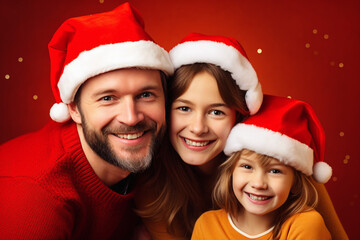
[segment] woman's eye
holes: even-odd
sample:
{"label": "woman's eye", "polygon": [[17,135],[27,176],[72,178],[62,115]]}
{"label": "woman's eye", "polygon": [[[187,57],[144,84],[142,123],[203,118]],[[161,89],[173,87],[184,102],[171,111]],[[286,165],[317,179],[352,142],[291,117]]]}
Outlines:
{"label": "woman's eye", "polygon": [[212,110],[210,113],[214,115],[224,115],[225,113],[223,111],[217,110]]}
{"label": "woman's eye", "polygon": [[187,112],[191,110],[189,109],[191,108],[183,106],[181,107],[176,108],[181,111]]}

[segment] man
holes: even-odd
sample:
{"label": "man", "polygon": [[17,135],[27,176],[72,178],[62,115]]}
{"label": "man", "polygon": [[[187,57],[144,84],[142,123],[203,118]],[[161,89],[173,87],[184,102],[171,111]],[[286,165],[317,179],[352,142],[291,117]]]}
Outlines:
{"label": "man", "polygon": [[133,174],[147,168],[151,162],[152,154],[163,132],[165,123],[164,77],[173,73],[173,67],[166,51],[153,42],[145,31],[141,15],[126,2],[113,11],[70,19],[64,22],[54,35],[49,45],[51,64],[51,85],[57,103],[51,108],[50,117],[58,123],[51,122],[38,132],[28,134],[10,141],[0,146],[0,219],[0,239],[128,239],[132,237],[137,219],[132,210],[131,202],[134,195]]}

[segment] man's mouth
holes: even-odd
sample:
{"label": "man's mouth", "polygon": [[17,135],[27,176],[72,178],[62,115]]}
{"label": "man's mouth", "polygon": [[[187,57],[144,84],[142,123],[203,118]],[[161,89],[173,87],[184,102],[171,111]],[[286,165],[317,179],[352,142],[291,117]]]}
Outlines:
{"label": "man's mouth", "polygon": [[202,147],[207,145],[211,142],[209,141],[194,141],[184,138],[185,143],[191,146],[198,147]]}
{"label": "man's mouth", "polygon": [[262,196],[254,195],[250,193],[247,193],[248,196],[253,200],[260,201],[264,201],[269,199],[273,197],[269,196]]}
{"label": "man's mouth", "polygon": [[113,134],[122,139],[124,139],[133,140],[138,138],[144,135],[145,132],[144,131],[136,133],[120,134]]}

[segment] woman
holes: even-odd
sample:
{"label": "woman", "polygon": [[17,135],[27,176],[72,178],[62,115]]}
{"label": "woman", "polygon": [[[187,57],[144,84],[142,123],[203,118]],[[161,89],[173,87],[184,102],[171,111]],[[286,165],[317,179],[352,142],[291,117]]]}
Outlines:
{"label": "woman", "polygon": [[[227,137],[232,127],[243,120],[250,114],[256,114],[262,102],[262,91],[255,72],[247,58],[245,52],[241,46],[235,39],[217,36],[207,36],[199,34],[190,34],[169,52],[174,64],[176,71],[168,87],[168,130],[158,155],[154,160],[152,168],[147,172],[148,178],[144,178],[142,184],[143,188],[136,199],[138,212],[143,218],[145,224],[153,239],[189,239],[196,220],[203,212],[212,209],[211,194],[217,173],[217,167],[226,160],[222,151]],[[332,206],[331,202],[323,185],[316,185],[320,196],[324,195],[325,205]],[[334,226],[341,226],[336,231],[343,230],[332,207],[327,213],[331,215],[333,220],[329,223]],[[320,208],[324,205],[320,200]]]}
{"label": "woman", "polygon": [[178,45],[169,52],[174,64],[177,69],[168,89],[169,99],[168,118],[169,122],[168,137],[171,143],[165,139],[158,157],[156,157],[150,174],[151,179],[144,184],[144,188],[147,193],[138,197],[139,214],[144,217],[146,224],[154,239],[170,239],[174,237],[189,238],[196,220],[203,212],[212,208],[211,195],[218,166],[225,160],[223,150],[228,134],[233,126],[244,119],[250,114],[255,114],[261,105],[262,99],[262,91],[255,72],[248,60],[242,47],[235,39],[216,36],[207,36],[199,34],[190,34]]}

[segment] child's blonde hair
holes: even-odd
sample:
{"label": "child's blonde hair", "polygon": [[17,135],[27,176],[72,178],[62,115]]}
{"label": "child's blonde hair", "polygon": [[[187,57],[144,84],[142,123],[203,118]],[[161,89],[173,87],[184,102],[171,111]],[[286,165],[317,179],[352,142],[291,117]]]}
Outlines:
{"label": "child's blonde hair", "polygon": [[[307,211],[314,209],[318,201],[318,194],[310,178],[298,170],[294,169],[294,183],[292,187],[287,200],[278,210],[278,214],[276,214],[276,219],[274,219],[274,224],[273,235],[275,240],[279,235],[282,224],[290,217],[297,213]],[[250,150],[245,149],[234,153],[220,166],[220,173],[213,192],[213,201],[216,206],[225,210],[232,216],[236,218],[242,207],[242,206],[234,194],[232,183],[232,177],[236,164],[242,155],[248,156],[253,154],[257,154],[262,165],[265,166],[274,158],[260,154]]]}

